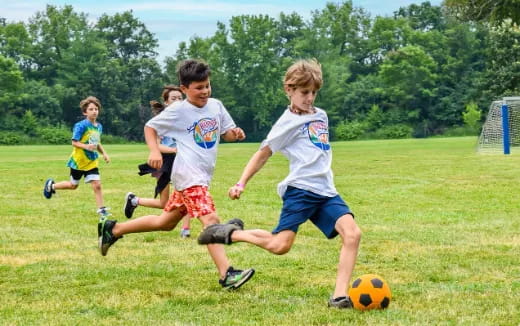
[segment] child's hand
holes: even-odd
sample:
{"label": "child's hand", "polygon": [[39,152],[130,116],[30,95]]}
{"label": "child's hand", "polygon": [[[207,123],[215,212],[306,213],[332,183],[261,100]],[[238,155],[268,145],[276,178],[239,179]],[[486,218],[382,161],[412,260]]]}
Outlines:
{"label": "child's hand", "polygon": [[162,157],[161,152],[157,150],[158,151],[151,151],[148,158],[148,162],[147,162],[151,167],[156,169],[160,169],[162,165]]}
{"label": "child's hand", "polygon": [[103,156],[104,160],[106,163],[110,163],[110,159],[108,155],[104,153]]}
{"label": "child's hand", "polygon": [[229,196],[232,200],[239,199],[241,194],[244,190],[244,185],[238,183],[229,189],[228,194]]}
{"label": "child's hand", "polygon": [[95,151],[97,149],[97,145],[95,144],[85,144],[85,149],[91,151]]}
{"label": "child's hand", "polygon": [[241,141],[245,139],[246,138],[245,133],[241,128],[237,127],[237,128],[232,129],[232,131],[235,137],[235,139]]}

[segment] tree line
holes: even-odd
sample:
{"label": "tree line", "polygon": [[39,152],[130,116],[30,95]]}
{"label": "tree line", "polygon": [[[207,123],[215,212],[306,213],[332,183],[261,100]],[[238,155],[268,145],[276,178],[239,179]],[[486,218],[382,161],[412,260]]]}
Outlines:
{"label": "tree line", "polygon": [[195,37],[179,44],[177,52],[166,58],[163,66],[157,59],[158,40],[131,11],[101,16],[95,23],[69,5],[58,7],[50,5],[30,18],[28,23],[0,21],[0,143],[34,142],[67,143],[70,139],[70,127],[82,117],[78,105],[80,100],[89,95],[97,96],[103,105],[101,120],[110,141],[142,141],[144,123],[150,118],[149,101],[158,99],[163,84],[178,84],[175,72],[178,62],[188,58],[202,58],[212,67],[213,96],[221,99],[251,141],[260,141],[288,104],[280,83],[286,68],[297,58],[317,58],[322,65],[325,83],[316,100],[316,106],[324,108],[329,113],[332,140],[376,138],[425,137],[436,135],[476,134],[491,100],[520,94],[520,31],[514,19],[471,19],[471,10],[463,11],[463,0],[453,0],[445,6],[434,6],[427,2],[400,8],[391,16],[373,17],[362,8],[353,7],[352,0],[329,4],[312,12],[309,20],[296,13],[280,13],[278,17],[263,15],[244,15],[232,17],[227,23],[219,22],[215,33],[207,38]]}

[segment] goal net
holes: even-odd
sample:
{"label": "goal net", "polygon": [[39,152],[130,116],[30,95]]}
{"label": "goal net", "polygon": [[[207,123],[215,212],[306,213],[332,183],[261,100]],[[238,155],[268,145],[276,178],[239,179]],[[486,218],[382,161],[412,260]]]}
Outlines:
{"label": "goal net", "polygon": [[502,153],[507,154],[516,152],[520,152],[520,97],[505,97],[501,100],[492,102],[485,122],[482,128],[477,147],[477,151],[481,153]]}

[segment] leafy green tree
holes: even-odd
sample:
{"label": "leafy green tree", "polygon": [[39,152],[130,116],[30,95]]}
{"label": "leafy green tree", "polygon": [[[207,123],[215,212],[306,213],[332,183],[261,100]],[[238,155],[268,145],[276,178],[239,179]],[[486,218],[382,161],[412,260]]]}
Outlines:
{"label": "leafy green tree", "polygon": [[482,21],[488,21],[494,24],[500,24],[505,21],[509,21],[518,25],[520,24],[520,2],[516,0],[496,0],[492,1],[486,0],[445,0],[444,5],[451,10],[454,15],[463,20]]}
{"label": "leafy green tree", "polygon": [[462,115],[464,123],[467,126],[474,132],[477,133],[480,127],[481,112],[478,108],[477,104],[475,102],[471,102],[466,105],[465,110]]}
{"label": "leafy green tree", "polygon": [[24,83],[23,77],[21,72],[13,59],[4,57],[5,56],[0,55],[0,111],[2,114],[6,114],[13,108],[14,104],[21,99],[22,95],[22,90]]}
{"label": "leafy green tree", "polygon": [[63,53],[70,47],[73,40],[81,36],[84,32],[88,30],[87,15],[75,13],[72,6],[68,5],[61,8],[51,5],[47,5],[45,12],[37,12],[34,17],[29,19],[28,31],[33,43],[31,56],[31,69],[28,77],[43,80],[50,86],[55,82],[59,64],[63,58]]}
{"label": "leafy green tree", "polygon": [[158,41],[142,22],[134,16],[132,11],[126,11],[121,14],[118,13],[112,16],[105,14],[101,16],[94,28],[99,32],[101,37],[107,42],[106,44],[109,51],[109,57],[122,59],[126,63],[132,59],[149,58],[153,58],[157,56],[157,52],[155,50],[158,46]]}

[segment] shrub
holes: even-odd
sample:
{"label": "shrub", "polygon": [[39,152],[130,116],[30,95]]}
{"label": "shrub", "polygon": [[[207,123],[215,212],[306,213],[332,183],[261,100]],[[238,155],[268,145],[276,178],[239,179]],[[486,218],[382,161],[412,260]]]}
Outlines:
{"label": "shrub", "polygon": [[104,144],[121,144],[132,143],[129,141],[125,138],[124,137],[107,134],[103,134],[101,137],[101,143]]}
{"label": "shrub", "polygon": [[374,134],[375,138],[382,139],[390,139],[411,138],[412,136],[413,128],[407,125],[403,124],[396,124],[394,125],[390,125],[384,126],[377,130]]}
{"label": "shrub", "polygon": [[43,128],[39,128],[37,132],[37,136],[41,141],[42,143],[49,144],[69,144],[71,141],[71,135],[72,135],[71,131],[65,128],[61,127],[47,127]]}
{"label": "shrub", "polygon": [[366,127],[364,123],[358,121],[354,121],[350,122],[343,121],[334,128],[334,132],[336,140],[352,140],[359,139],[366,131]]}
{"label": "shrub", "polygon": [[0,144],[3,145],[14,145],[29,144],[30,140],[28,136],[22,133],[15,132],[11,131],[0,131]]}

